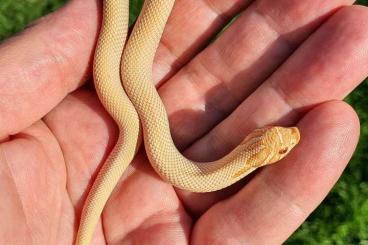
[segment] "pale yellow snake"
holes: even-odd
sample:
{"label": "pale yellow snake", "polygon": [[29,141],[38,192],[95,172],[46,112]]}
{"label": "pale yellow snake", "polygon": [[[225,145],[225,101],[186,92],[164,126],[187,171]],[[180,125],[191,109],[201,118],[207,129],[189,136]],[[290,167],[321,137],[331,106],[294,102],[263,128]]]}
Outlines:
{"label": "pale yellow snake", "polygon": [[96,226],[105,204],[123,172],[133,159],[140,144],[140,124],[142,129],[145,148],[151,164],[158,174],[166,181],[179,188],[195,192],[210,192],[224,188],[236,182],[259,167],[278,161],[287,155],[299,141],[300,137],[298,128],[268,127],[255,130],[244,139],[242,143],[229,154],[218,161],[205,163],[198,163],[187,159],[176,148],[171,136],[168,118],[163,104],[152,81],[152,67],[155,53],[168,18],[173,7],[175,0],[146,0],[142,11],[129,39],[124,47],[128,29],[129,9],[129,0],[103,0],[103,22],[95,54],[94,69],[95,86],[100,100],[119,127],[120,133],[118,141],[106,162],[100,171],[90,191],[84,206],[76,242],[78,244],[89,244]]}

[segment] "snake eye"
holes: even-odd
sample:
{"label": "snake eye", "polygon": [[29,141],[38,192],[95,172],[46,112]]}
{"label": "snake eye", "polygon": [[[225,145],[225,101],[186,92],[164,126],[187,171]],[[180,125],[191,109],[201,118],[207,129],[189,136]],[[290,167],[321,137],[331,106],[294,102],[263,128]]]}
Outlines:
{"label": "snake eye", "polygon": [[281,155],[284,154],[288,152],[288,148],[287,147],[282,149],[279,151],[280,156]]}

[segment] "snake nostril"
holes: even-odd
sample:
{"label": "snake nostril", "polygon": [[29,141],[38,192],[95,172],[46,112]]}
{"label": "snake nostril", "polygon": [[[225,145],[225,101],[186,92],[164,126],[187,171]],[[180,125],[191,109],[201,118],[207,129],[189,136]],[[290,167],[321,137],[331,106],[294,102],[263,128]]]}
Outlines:
{"label": "snake nostril", "polygon": [[279,153],[280,155],[283,154],[287,153],[288,149],[289,148],[284,148],[280,150]]}

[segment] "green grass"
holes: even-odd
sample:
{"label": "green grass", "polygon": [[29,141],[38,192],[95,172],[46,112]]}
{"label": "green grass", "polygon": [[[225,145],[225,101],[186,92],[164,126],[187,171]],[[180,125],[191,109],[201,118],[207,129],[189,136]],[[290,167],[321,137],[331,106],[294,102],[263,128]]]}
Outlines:
{"label": "green grass", "polygon": [[1,40],[21,30],[31,21],[47,13],[56,9],[62,5],[66,1],[62,0],[0,0],[0,40]]}
{"label": "green grass", "polygon": [[[340,180],[328,197],[322,204],[292,237],[288,240],[287,244],[295,245],[298,244],[339,244],[343,245],[347,244],[368,245],[368,139],[368,80],[366,80],[346,99],[357,111],[361,120],[361,139],[356,153],[349,166]],[[0,41],[21,30],[31,21],[61,6],[66,0],[0,0]],[[132,9],[131,21],[133,21],[143,0],[131,0],[131,11]],[[362,0],[357,3],[368,5],[368,0]]]}

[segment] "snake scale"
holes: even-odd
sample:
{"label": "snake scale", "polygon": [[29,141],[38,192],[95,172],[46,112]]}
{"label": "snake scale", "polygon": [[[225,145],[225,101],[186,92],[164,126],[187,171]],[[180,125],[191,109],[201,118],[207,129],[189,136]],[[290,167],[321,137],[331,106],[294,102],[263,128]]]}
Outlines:
{"label": "snake scale", "polygon": [[219,190],[229,186],[241,179],[259,167],[277,162],[283,158],[299,143],[300,135],[297,128],[269,127],[254,130],[230,153],[221,159],[213,162],[201,163],[192,161],[184,157],[176,148],[171,135],[168,117],[164,106],[152,81],[152,68],[155,55],[164,29],[174,4],[176,0],[146,0],[140,15],[128,40],[127,39],[129,16],[129,0],[103,0],[103,21],[95,53],[94,66],[93,71],[96,91],[102,104],[118,125],[120,133],[117,143],[99,173],[88,195],[82,212],[80,224],[75,244],[81,245],[90,244],[96,226],[105,204],[124,171],[131,162],[140,146],[142,134],[147,155],[153,168],[164,180],[179,188],[194,192],[209,192]]}

